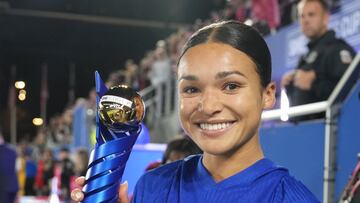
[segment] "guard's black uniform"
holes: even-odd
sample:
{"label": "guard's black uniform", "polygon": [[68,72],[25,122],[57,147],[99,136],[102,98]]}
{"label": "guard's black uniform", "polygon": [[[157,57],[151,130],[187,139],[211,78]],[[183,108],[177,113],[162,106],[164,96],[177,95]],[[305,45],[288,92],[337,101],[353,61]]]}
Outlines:
{"label": "guard's black uniform", "polygon": [[290,84],[286,86],[287,94],[289,98],[291,107],[292,106],[322,101],[327,99],[356,54],[352,47],[343,40],[335,37],[335,32],[331,30],[328,31],[321,37],[308,43],[309,52],[300,59],[297,69],[308,70],[314,70],[316,74],[316,78],[310,90],[303,90]]}

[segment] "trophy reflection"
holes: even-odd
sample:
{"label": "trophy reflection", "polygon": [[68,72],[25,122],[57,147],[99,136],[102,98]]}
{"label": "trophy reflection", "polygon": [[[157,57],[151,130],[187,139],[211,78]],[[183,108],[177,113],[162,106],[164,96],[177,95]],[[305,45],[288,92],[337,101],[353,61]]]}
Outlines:
{"label": "trophy reflection", "polygon": [[95,74],[97,98],[96,131],[96,144],[94,149],[91,153],[88,167],[86,175],[86,181],[83,190],[85,194],[84,203],[105,202],[117,202],[118,198],[118,191],[123,173],[132,148],[141,130],[141,122],[144,118],[145,108],[144,103],[140,95],[132,89],[124,85],[115,86],[107,89],[97,71]]}

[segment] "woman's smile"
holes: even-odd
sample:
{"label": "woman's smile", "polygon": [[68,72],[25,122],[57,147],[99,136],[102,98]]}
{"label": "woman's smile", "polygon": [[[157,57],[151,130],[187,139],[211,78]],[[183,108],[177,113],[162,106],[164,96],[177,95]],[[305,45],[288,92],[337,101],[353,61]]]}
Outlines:
{"label": "woman's smile", "polygon": [[225,135],[233,126],[235,122],[233,121],[217,121],[213,122],[202,122],[198,124],[197,124],[200,129],[200,133],[205,136],[214,138]]}

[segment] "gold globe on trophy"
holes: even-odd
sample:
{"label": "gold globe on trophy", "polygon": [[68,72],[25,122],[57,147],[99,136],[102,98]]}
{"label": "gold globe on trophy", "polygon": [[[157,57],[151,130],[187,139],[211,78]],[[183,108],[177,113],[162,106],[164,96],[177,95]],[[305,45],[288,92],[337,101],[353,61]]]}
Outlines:
{"label": "gold globe on trophy", "polygon": [[145,114],[145,106],[143,101],[140,95],[135,91],[131,88],[125,85],[120,85],[112,87],[101,97],[98,110],[99,116],[101,121],[106,127],[115,132],[121,132],[131,130],[131,128],[136,128],[143,119]]}

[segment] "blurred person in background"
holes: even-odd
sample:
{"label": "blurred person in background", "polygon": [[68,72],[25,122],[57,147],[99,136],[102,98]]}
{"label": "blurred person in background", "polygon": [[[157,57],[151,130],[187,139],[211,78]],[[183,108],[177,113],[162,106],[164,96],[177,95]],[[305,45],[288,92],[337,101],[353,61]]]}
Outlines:
{"label": "blurred person in background", "polygon": [[182,138],[177,138],[169,142],[165,151],[163,157],[161,164],[164,164],[173,162],[179,160],[181,160],[191,155],[200,154],[202,153],[202,151],[190,138],[186,137],[180,137]]}
{"label": "blurred person in background", "polygon": [[74,171],[75,175],[79,177],[80,176],[85,176],[86,174],[88,164],[89,156],[88,150],[84,148],[79,148],[76,152],[74,159],[74,166],[75,164]]}
{"label": "blurred person in background", "polygon": [[170,79],[172,74],[171,63],[171,61],[168,55],[167,51],[166,42],[162,40],[161,40],[157,42],[157,46],[155,51],[154,54],[155,59],[151,66],[148,77],[150,80],[152,85],[156,86]]}
{"label": "blurred person in background", "polygon": [[[355,54],[354,49],[342,39],[336,38],[336,34],[333,30],[329,30],[328,25],[330,16],[328,3],[324,0],[302,0],[298,5],[298,11],[300,24],[303,34],[310,40],[307,45],[308,51],[305,55],[301,57],[296,69],[286,73],[282,79],[281,84],[286,90],[290,102],[290,106],[294,106],[327,100],[333,90],[351,62]],[[323,114],[307,116],[296,118],[294,120],[302,120],[323,117]]]}
{"label": "blurred person in background", "polygon": [[73,114],[73,109],[70,107],[69,107],[65,109],[61,116],[62,117],[61,121],[62,120],[60,128],[63,136],[61,144],[64,145],[70,144],[72,141],[72,132]]}
{"label": "blurred person in background", "polygon": [[32,153],[33,157],[37,163],[41,158],[43,150],[44,152],[46,141],[46,137],[47,139],[46,133],[44,128],[39,128],[37,132],[35,138],[33,142],[32,149]]}
{"label": "blurred person in background", "polygon": [[[256,22],[264,22],[264,26],[267,26],[271,33],[275,33],[276,32],[276,28],[280,25],[280,14],[278,0],[252,0],[251,3],[251,12],[252,20]],[[267,33],[261,32],[266,35]]]}
{"label": "blurred person in background", "polygon": [[139,82],[137,76],[138,76],[139,66],[131,59],[127,59],[125,63],[125,68],[124,73],[125,79],[123,83],[124,84],[125,84],[137,91],[139,90]]}
{"label": "blurred person in background", "polygon": [[19,188],[17,175],[15,167],[16,165],[16,161],[17,155],[16,151],[13,147],[6,143],[5,142],[2,132],[1,127],[0,129],[0,202],[3,203],[14,203],[16,199],[18,190]]}
{"label": "blurred person in background", "polygon": [[75,173],[74,172],[74,164],[70,158],[70,153],[69,149],[64,147],[64,148],[61,149],[59,153],[59,163],[61,170],[61,193],[63,197],[66,201],[70,199],[70,186],[71,180],[73,177]]}
{"label": "blurred person in background", "polygon": [[201,154],[203,152],[202,151],[191,139],[187,137],[181,136],[181,137],[171,140],[167,145],[165,152],[164,152],[162,160],[160,161],[151,162],[146,168],[145,171],[148,171],[156,168],[162,165],[176,161],[181,160],[191,155]]}
{"label": "blurred person in background", "polygon": [[33,160],[32,155],[32,149],[29,147],[28,146],[25,150],[24,154],[25,160],[25,180],[24,195],[27,196],[34,196],[36,195],[35,188],[35,179],[37,171],[37,169],[36,162]]}
{"label": "blurred person in background", "polygon": [[17,155],[16,164],[16,168],[19,186],[18,196],[23,196],[25,192],[26,171],[26,165],[25,152],[25,148],[26,148],[24,140],[23,140],[19,142],[16,147]]}
{"label": "blurred person in background", "polygon": [[148,58],[149,57],[144,57],[140,62],[138,74],[138,78],[139,90],[145,89],[146,87],[150,86],[150,79],[148,77],[148,73],[150,69],[150,62]]}
{"label": "blurred person in background", "polygon": [[47,148],[42,153],[41,157],[38,162],[37,173],[35,179],[35,185],[36,191],[38,196],[47,196],[50,194],[51,184],[51,180],[54,176],[54,169],[55,163],[52,150],[51,150]]}

